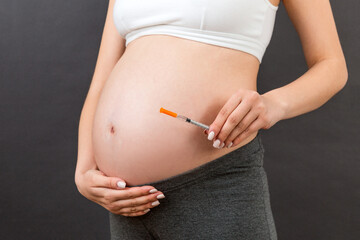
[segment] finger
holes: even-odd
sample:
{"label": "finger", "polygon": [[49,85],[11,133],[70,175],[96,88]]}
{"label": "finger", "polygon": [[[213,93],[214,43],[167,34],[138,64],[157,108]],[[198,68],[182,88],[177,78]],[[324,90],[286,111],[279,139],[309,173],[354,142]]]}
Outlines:
{"label": "finger", "polygon": [[255,121],[252,122],[248,128],[247,128],[231,142],[233,142],[233,145],[231,146],[235,146],[241,142],[249,136],[256,131],[260,129],[263,124],[262,119],[258,117]]}
{"label": "finger", "polygon": [[120,208],[116,210],[116,209],[113,210],[117,211],[117,214],[130,213],[132,213],[147,210],[145,209],[150,209],[155,207],[159,205],[160,203],[157,199],[156,201],[147,203],[147,204],[142,205],[134,207]]}
{"label": "finger", "polygon": [[159,199],[162,199],[166,197],[160,192],[158,192],[158,193],[147,196],[130,199],[117,201],[109,204],[108,209],[113,212],[117,214],[130,213],[141,211],[148,209],[153,208],[159,205],[160,204]]}
{"label": "finger", "polygon": [[240,122],[232,131],[227,137],[224,141],[225,145],[223,146],[228,146],[232,141],[234,144],[234,139],[244,131],[258,118],[259,114],[259,113],[252,109],[247,114]]}
{"label": "finger", "polygon": [[[219,147],[225,141],[233,130],[238,126],[242,127],[242,128],[246,129],[245,125],[244,127],[245,121],[244,123],[244,118],[250,114],[251,114],[251,104],[247,101],[243,100],[237,107],[229,116],[223,126],[221,130],[218,134],[216,139],[220,140],[220,144]],[[253,116],[255,114],[253,113],[252,113]]]}
{"label": "finger", "polygon": [[208,133],[209,133],[208,138],[210,140],[215,140],[217,137],[217,135],[220,131],[226,120],[229,116],[239,104],[242,100],[241,95],[240,96],[241,91],[238,91],[230,97],[219,112],[213,123],[209,126]]}
{"label": "finger", "polygon": [[126,185],[126,183],[123,179],[116,177],[109,177],[103,174],[98,171],[96,171],[96,172],[90,175],[90,181],[92,182],[92,186],[95,187],[107,188],[116,189],[124,189]]}
{"label": "finger", "polygon": [[146,195],[149,195],[151,190],[156,188],[149,186],[142,186],[140,187],[126,187],[125,189],[121,189],[121,191],[113,189],[105,188],[94,188],[93,190],[95,195],[96,194],[101,196],[108,202],[112,202],[120,200],[130,199]]}
{"label": "finger", "polygon": [[161,199],[165,197],[166,196],[162,197],[163,193],[159,192],[158,193],[140,197],[129,199],[121,200],[114,202],[113,203],[114,207],[120,209],[125,212],[129,211],[130,213],[130,209],[131,207],[131,212],[138,211],[140,207],[140,209],[144,209],[144,207],[148,208],[156,206],[156,203],[160,203],[158,200],[157,196],[161,196],[158,198]]}

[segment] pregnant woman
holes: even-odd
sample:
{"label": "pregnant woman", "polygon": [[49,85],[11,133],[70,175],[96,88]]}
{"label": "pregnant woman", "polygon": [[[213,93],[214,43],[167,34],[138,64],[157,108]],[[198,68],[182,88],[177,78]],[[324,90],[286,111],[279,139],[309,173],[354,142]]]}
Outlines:
{"label": "pregnant woman", "polygon": [[[347,80],[347,68],[333,18],[329,0],[284,0],[283,4],[300,37],[309,71],[291,83],[260,95],[257,91],[257,76],[260,64],[271,37],[280,0],[153,0],[110,0],[96,67],[86,100],[80,117],[78,155],[75,177],[75,182],[81,195],[109,210],[111,239],[275,239],[277,235],[272,213],[266,174],[263,167],[264,148],[262,144],[260,129],[269,129],[279,121],[297,116],[318,108],[343,88]],[[177,120],[159,112],[161,106],[209,126],[208,130]]]}

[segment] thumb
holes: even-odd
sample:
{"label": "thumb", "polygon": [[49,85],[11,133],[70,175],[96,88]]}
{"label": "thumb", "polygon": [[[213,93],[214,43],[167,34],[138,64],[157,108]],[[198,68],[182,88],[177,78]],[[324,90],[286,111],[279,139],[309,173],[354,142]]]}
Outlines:
{"label": "thumb", "polygon": [[122,179],[117,177],[106,177],[109,179],[107,179],[109,187],[115,189],[124,189],[126,186],[126,184],[125,180]]}
{"label": "thumb", "polygon": [[114,179],[116,180],[114,180],[116,183],[116,187],[114,188],[118,188],[116,189],[120,188],[122,189],[126,187],[126,183],[123,179],[115,177]]}
{"label": "thumb", "polygon": [[99,186],[105,186],[112,189],[124,189],[126,186],[126,181],[121,178],[117,177],[113,177],[105,176],[107,175],[100,171],[97,172],[101,174],[95,174],[94,181],[96,181],[96,185]]}

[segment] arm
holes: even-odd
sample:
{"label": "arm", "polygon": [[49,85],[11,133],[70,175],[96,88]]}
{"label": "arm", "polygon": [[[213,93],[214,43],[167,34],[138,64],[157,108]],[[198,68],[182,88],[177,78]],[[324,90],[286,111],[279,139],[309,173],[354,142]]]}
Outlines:
{"label": "arm", "polygon": [[115,65],[125,51],[125,40],[118,34],[113,21],[112,13],[115,0],[109,0],[108,10],[106,20],[104,27],[98,56],[95,69],[88,93],[81,113],[79,125],[78,140],[78,154],[75,175],[75,181],[76,183],[79,175],[91,169],[98,169],[93,158],[92,141],[92,128],[94,115],[97,103],[104,84]]}
{"label": "arm", "polygon": [[[125,40],[118,33],[113,22],[112,13],[115,0],[109,0],[108,10],[97,61],[92,81],[81,113],[79,125],[78,154],[75,176],[75,183],[79,192],[88,199],[100,205],[112,213],[125,216],[138,216],[146,214],[152,208],[157,207],[151,203],[165,197],[158,196],[163,193],[155,189],[151,186],[146,185],[139,187],[125,187],[126,183],[123,179],[116,177],[110,177],[99,171],[93,157],[92,140],[92,130],[93,120],[96,108],[103,86],[112,70],[125,51]],[[123,186],[117,184],[123,182]]]}
{"label": "arm", "polygon": [[325,103],[334,95],[343,88],[347,81],[348,76],[346,64],[338,36],[330,5],[329,0],[283,0],[285,7],[294,26],[300,37],[306,60],[309,70],[299,78],[283,87],[277,88],[260,95],[255,91],[244,89],[240,89],[232,95],[220,111],[216,118],[205,133],[209,134],[208,139],[213,141],[213,146],[222,148],[224,146],[234,147],[260,129],[268,129],[281,120],[291,118],[300,115],[318,108]]}
{"label": "arm", "polygon": [[300,38],[307,64],[309,69],[306,73],[296,80],[282,87],[270,91],[261,95],[277,103],[283,111],[281,120],[291,118],[313,110],[321,106],[344,87],[347,81],[348,75],[346,64],[338,36],[330,4],[328,0],[283,0],[284,5],[293,24]]}

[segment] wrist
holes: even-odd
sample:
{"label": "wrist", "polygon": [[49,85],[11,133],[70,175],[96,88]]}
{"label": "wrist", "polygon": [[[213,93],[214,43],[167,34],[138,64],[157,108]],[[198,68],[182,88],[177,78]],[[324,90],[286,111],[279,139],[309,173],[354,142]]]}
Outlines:
{"label": "wrist", "polygon": [[275,89],[262,94],[263,98],[264,97],[273,104],[270,105],[274,106],[274,111],[276,111],[277,121],[283,120],[287,118],[288,106],[287,102],[282,99],[276,89]]}

